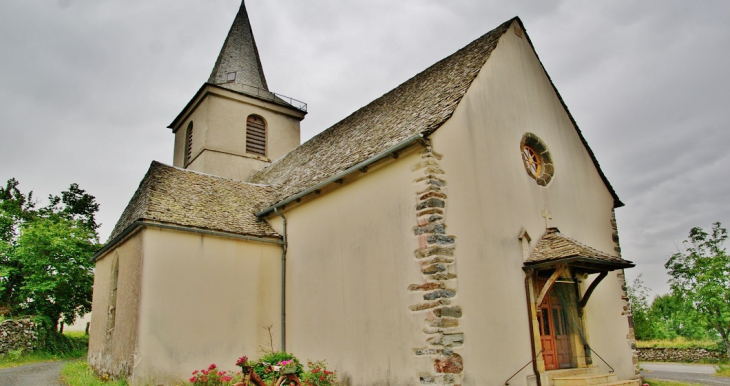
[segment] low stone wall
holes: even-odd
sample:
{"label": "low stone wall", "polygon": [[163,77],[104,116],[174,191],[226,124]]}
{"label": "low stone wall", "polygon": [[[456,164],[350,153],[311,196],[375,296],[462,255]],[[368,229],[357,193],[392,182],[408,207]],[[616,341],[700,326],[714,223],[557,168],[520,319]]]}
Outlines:
{"label": "low stone wall", "polygon": [[21,320],[7,320],[0,322],[0,354],[5,354],[12,350],[16,350],[21,348],[28,351],[33,351],[38,340],[37,324],[28,319],[23,319]]}
{"label": "low stone wall", "polygon": [[637,348],[640,361],[652,361],[675,362],[696,362],[720,359],[720,352],[701,348]]}

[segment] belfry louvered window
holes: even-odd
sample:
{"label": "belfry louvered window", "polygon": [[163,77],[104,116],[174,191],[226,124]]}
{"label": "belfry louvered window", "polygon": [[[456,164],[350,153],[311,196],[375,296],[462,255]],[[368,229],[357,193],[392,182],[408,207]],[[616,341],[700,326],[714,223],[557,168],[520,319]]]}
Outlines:
{"label": "belfry louvered window", "polygon": [[194,122],[190,121],[186,130],[185,159],[184,166],[187,167],[192,160],[192,152],[193,130],[193,123]]}
{"label": "belfry louvered window", "polygon": [[260,117],[255,115],[251,115],[247,118],[246,133],[246,152],[252,154],[263,156],[266,156],[266,144],[267,134],[265,121]]}

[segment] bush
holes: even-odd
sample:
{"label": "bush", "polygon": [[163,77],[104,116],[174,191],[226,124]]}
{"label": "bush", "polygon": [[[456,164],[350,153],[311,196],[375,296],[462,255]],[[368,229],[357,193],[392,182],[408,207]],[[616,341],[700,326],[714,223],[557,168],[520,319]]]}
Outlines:
{"label": "bush", "polygon": [[[244,367],[249,366],[253,366],[254,371],[265,383],[270,384],[282,374],[278,372],[265,373],[266,365],[281,366],[295,366],[295,374],[301,381],[303,386],[338,386],[338,384],[336,372],[327,370],[325,361],[308,362],[308,371],[304,371],[303,367],[295,356],[289,353],[283,352],[275,352],[264,355],[257,361],[248,361],[246,355],[240,358],[235,365]],[[211,364],[207,369],[193,371],[192,376],[189,380],[194,386],[229,386],[241,380],[245,374],[219,371],[215,364]],[[281,385],[291,385],[290,381],[285,380]],[[245,371],[249,371],[250,367]]]}
{"label": "bush", "polygon": [[298,359],[292,354],[284,352],[273,352],[265,355],[259,359],[257,364],[254,366],[254,370],[257,374],[263,380],[268,383],[277,375],[274,372],[266,374],[265,371],[265,367],[262,363],[266,363],[278,366],[280,362],[291,360],[293,360],[296,365],[296,376],[302,379],[303,368]]}
{"label": "bush", "polygon": [[309,361],[308,364],[309,371],[304,374],[302,380],[304,386],[334,386],[339,385],[336,372],[327,370],[325,361],[317,361],[315,362]]}
{"label": "bush", "polygon": [[220,371],[215,364],[211,364],[207,369],[193,371],[192,376],[189,380],[194,386],[223,386],[232,384],[241,380],[241,375],[228,372]]}

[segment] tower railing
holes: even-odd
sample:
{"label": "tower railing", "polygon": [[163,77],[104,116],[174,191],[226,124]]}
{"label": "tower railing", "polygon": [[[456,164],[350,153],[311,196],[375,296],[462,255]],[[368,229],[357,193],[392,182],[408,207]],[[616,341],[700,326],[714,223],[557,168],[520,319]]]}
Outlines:
{"label": "tower railing", "polygon": [[270,101],[279,104],[285,104],[307,113],[307,103],[301,101],[281,94],[276,93],[254,86],[243,84],[237,84],[242,87],[242,93],[253,96],[261,99]]}

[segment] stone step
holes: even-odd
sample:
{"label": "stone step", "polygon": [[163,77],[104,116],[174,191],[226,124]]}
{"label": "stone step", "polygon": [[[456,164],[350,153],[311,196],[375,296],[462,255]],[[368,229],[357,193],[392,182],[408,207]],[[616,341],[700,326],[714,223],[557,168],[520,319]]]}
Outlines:
{"label": "stone step", "polygon": [[599,385],[601,386],[640,386],[640,381],[638,380],[620,380],[616,381],[602,384]]}
{"label": "stone step", "polygon": [[584,375],[578,375],[553,378],[553,386],[586,386],[590,385],[592,386],[611,383],[617,381],[617,377],[616,374],[588,374]]}

